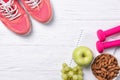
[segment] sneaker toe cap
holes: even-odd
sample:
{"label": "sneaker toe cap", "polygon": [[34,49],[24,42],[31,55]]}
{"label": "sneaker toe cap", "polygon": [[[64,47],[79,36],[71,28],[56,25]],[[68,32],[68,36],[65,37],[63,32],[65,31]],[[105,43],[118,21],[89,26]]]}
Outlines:
{"label": "sneaker toe cap", "polygon": [[25,34],[29,32],[30,28],[30,23],[29,19],[27,15],[22,15],[24,16],[20,16],[22,17],[14,23],[10,25],[13,26],[11,28],[13,31],[19,34]]}
{"label": "sneaker toe cap", "polygon": [[52,16],[52,10],[50,4],[46,3],[43,3],[42,7],[40,8],[38,8],[32,12],[33,17],[39,21],[44,23],[45,22],[49,21],[49,20]]}

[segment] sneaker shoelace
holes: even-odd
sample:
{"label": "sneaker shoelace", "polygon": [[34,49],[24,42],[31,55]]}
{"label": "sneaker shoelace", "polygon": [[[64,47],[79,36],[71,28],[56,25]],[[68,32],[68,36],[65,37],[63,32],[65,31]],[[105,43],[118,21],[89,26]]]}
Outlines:
{"label": "sneaker shoelace", "polygon": [[28,4],[28,6],[31,6],[29,7],[34,8],[38,6],[41,2],[41,0],[27,0],[24,2]]}
{"label": "sneaker shoelace", "polygon": [[12,20],[20,16],[21,15],[18,11],[18,9],[16,5],[12,5],[14,4],[14,0],[10,0],[7,2],[3,1],[5,0],[0,0],[0,11],[2,14],[4,16],[8,18],[10,19],[8,20]]}

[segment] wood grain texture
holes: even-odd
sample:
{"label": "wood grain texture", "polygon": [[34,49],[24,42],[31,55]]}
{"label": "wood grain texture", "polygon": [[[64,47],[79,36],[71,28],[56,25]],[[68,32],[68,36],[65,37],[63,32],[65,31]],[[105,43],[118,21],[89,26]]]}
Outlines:
{"label": "wood grain texture", "polygon": [[[2,23],[1,21],[0,26],[0,76],[0,80],[42,80],[40,79],[47,80],[61,80],[60,73],[61,65],[63,62],[70,63],[72,56],[72,52],[78,43],[80,45],[84,45],[89,47],[93,50],[94,56],[97,56],[98,54],[95,47],[95,42],[97,41],[96,30],[100,28],[105,29],[107,29],[116,26],[120,24],[120,0],[51,0],[51,1],[53,8],[53,13],[54,13],[52,21],[48,24],[42,24],[38,22],[31,18],[32,26],[32,30],[29,36],[20,36],[13,33],[6,28]],[[92,74],[89,68],[85,68],[84,71],[84,80],[96,80],[94,76]],[[118,59],[119,61],[120,59],[119,52],[119,48],[115,55]],[[114,52],[114,48],[107,50],[105,51],[109,53],[110,53]],[[80,39],[79,37],[81,32],[83,30],[83,34]],[[114,38],[113,39],[117,37],[119,40],[120,36],[116,35],[118,36],[113,36]],[[81,42],[77,43],[79,38]],[[108,40],[111,39],[110,37]],[[74,64],[73,61],[72,64]]]}

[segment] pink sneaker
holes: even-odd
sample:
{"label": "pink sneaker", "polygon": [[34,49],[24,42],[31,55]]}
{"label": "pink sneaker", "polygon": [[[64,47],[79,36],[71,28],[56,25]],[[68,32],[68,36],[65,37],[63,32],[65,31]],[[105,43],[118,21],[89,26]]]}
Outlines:
{"label": "pink sneaker", "polygon": [[52,11],[50,3],[50,0],[21,0],[23,4],[30,14],[31,16],[32,14],[32,17],[39,21],[45,23],[43,22],[47,22],[51,19],[52,15]]}
{"label": "pink sneaker", "polygon": [[0,0],[0,20],[11,30],[18,34],[26,34],[30,29],[30,22],[28,17],[26,13],[23,8],[19,5],[17,0]]}

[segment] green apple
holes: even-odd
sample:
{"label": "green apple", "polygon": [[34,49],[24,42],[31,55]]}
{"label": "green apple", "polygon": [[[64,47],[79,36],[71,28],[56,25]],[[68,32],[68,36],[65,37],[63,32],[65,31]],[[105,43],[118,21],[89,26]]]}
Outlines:
{"label": "green apple", "polygon": [[78,47],[74,50],[73,55],[72,55],[75,62],[80,66],[85,66],[89,65],[92,61],[93,57],[92,51],[87,47],[83,46],[79,46],[81,47]]}

